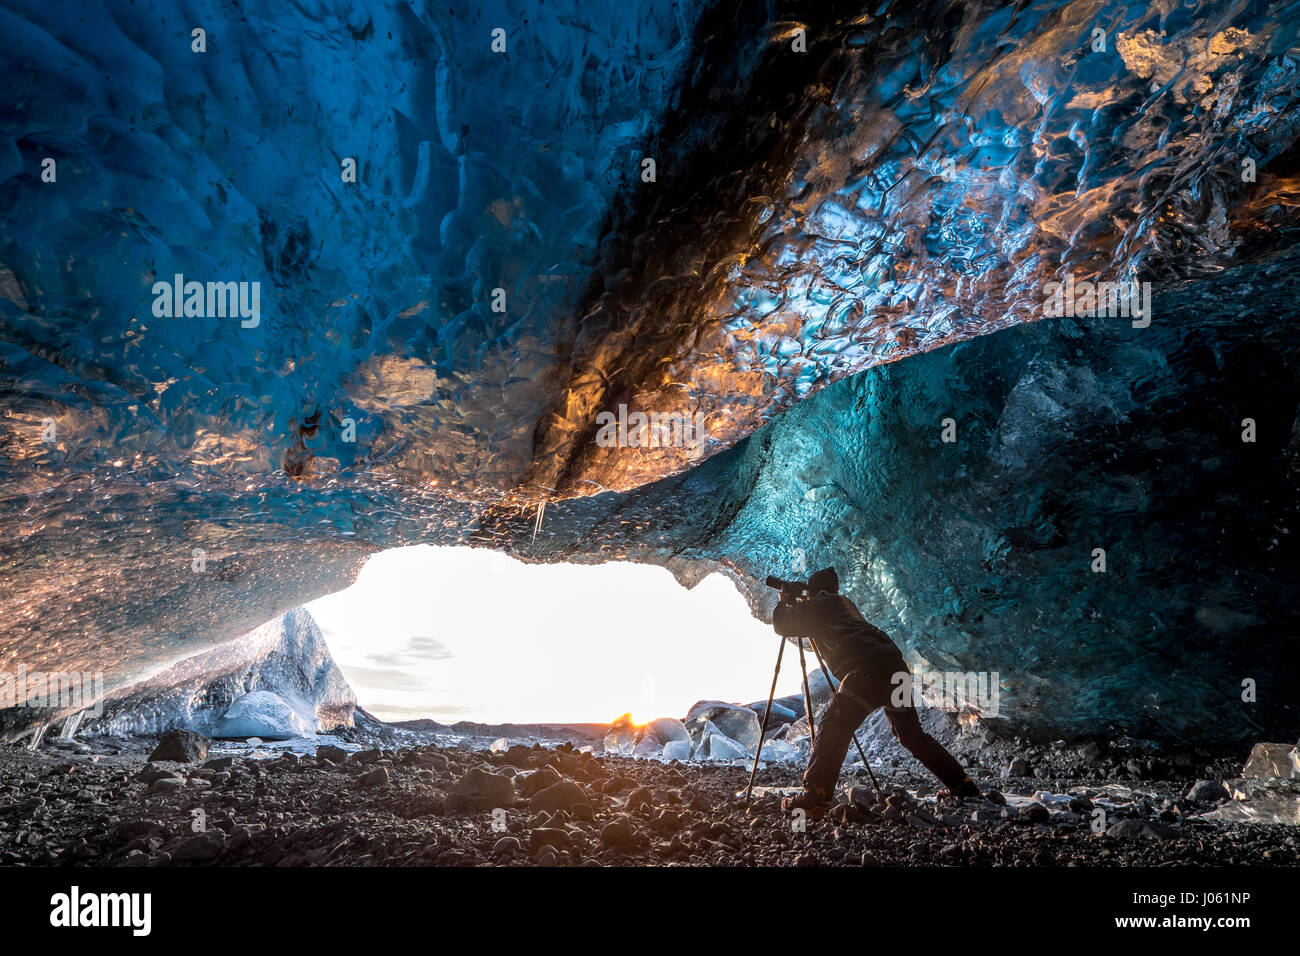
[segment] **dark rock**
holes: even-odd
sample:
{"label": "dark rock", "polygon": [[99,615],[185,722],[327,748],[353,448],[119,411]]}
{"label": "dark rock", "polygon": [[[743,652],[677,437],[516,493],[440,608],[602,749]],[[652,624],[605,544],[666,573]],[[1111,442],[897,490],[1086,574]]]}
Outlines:
{"label": "dark rock", "polygon": [[1036,824],[1041,823],[1047,823],[1050,819],[1050,811],[1042,804],[1037,802],[1033,802],[1021,808],[1020,813],[1020,818]]}
{"label": "dark rock", "polygon": [[619,775],[606,780],[603,785],[601,792],[608,794],[617,794],[624,790],[636,788],[637,781],[630,777]]}
{"label": "dark rock", "polygon": [[1229,799],[1230,795],[1222,783],[1216,780],[1199,780],[1188,790],[1187,799],[1193,802],[1208,804],[1216,804]]}
{"label": "dark rock", "polygon": [[715,810],[715,802],[703,793],[696,792],[691,794],[689,799],[685,802],[689,809],[706,813]]}
{"label": "dark rock", "polygon": [[1028,760],[1022,757],[1016,757],[1003,770],[1001,774],[1003,779],[1007,779],[1015,777],[1027,777],[1032,775],[1032,768]]}
{"label": "dark rock", "polygon": [[534,828],[530,833],[530,849],[535,852],[543,846],[551,846],[560,851],[568,846],[570,840],[568,832],[563,828]]}
{"label": "dark rock", "polygon": [[128,843],[138,838],[155,836],[165,833],[165,828],[161,823],[151,820],[124,821],[118,825],[117,831],[119,842]]}
{"label": "dark rock", "polygon": [[560,782],[561,776],[554,768],[546,766],[523,778],[520,788],[521,796],[529,797]]}
{"label": "dark rock", "polygon": [[521,844],[518,838],[513,836],[505,836],[496,841],[493,847],[493,851],[494,855],[500,856],[516,852],[522,849]]}
{"label": "dark rock", "polygon": [[1170,839],[1177,837],[1180,833],[1179,829],[1164,824],[1133,819],[1125,819],[1112,824],[1106,831],[1107,836],[1119,838]]}
{"label": "dark rock", "polygon": [[558,865],[559,859],[559,855],[553,847],[547,845],[538,849],[534,855],[534,861],[538,866],[547,867],[552,867]]}
{"label": "dark rock", "polygon": [[450,770],[450,760],[444,755],[436,753],[423,753],[418,755],[414,765],[424,768],[441,772]]}
{"label": "dark rock", "polygon": [[165,793],[172,793],[179,790],[185,786],[185,782],[182,778],[174,776],[167,777],[159,777],[150,785],[147,792],[150,794]]}
{"label": "dark rock", "polygon": [[342,764],[348,761],[349,755],[347,751],[339,747],[332,745],[322,745],[317,747],[316,754],[317,761],[324,761],[335,765]]}
{"label": "dark rock", "polygon": [[636,832],[635,825],[628,819],[624,817],[619,817],[606,824],[601,830],[600,839],[605,846],[617,849],[625,848],[632,845],[636,839]]}
{"label": "dark rock", "polygon": [[147,764],[136,777],[137,780],[147,785],[152,785],[156,780],[164,778],[179,778],[179,774],[175,770],[158,767],[152,764]]}
{"label": "dark rock", "polygon": [[454,811],[480,810],[511,806],[515,798],[515,788],[513,780],[508,776],[491,773],[481,767],[475,767],[459,779],[448,793],[446,804],[448,809]]}
{"label": "dark rock", "polygon": [[530,806],[534,811],[545,810],[566,810],[577,804],[590,804],[590,799],[581,786],[572,781],[564,780],[534,794],[530,801]]}
{"label": "dark rock", "polygon": [[205,737],[193,731],[174,729],[165,734],[149,758],[149,762],[160,761],[171,761],[185,763],[197,763],[203,761],[207,754],[211,742]]}
{"label": "dark rock", "polygon": [[221,830],[207,830],[185,840],[171,851],[173,861],[178,862],[194,862],[198,863],[209,862],[216,859],[224,849],[225,835]]}
{"label": "dark rock", "polygon": [[385,767],[376,767],[361,776],[360,782],[363,787],[372,787],[388,785],[390,782],[389,770]]}
{"label": "dark rock", "polygon": [[520,768],[527,768],[530,764],[532,753],[532,748],[524,745],[513,745],[501,757],[501,762]]}

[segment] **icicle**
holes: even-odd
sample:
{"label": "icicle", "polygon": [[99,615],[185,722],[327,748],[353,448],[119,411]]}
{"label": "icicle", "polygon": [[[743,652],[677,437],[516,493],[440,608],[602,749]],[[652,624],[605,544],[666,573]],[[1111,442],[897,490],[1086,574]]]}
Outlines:
{"label": "icicle", "polygon": [[538,504],[535,519],[532,536],[530,544],[535,543],[536,537],[542,526],[543,523],[546,504],[544,500]]}
{"label": "icicle", "polygon": [[64,722],[60,735],[60,739],[67,740],[73,739],[85,715],[85,711],[80,711],[67,717]]}
{"label": "icicle", "polygon": [[28,746],[29,750],[34,751],[38,749],[44,737],[46,731],[49,725],[47,724],[41,724],[33,731],[31,741]]}

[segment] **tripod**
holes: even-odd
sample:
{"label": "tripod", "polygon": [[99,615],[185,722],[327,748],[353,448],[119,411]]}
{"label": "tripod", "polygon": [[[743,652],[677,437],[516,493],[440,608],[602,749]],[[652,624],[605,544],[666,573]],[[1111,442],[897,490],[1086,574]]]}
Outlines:
{"label": "tripod", "polygon": [[[776,686],[778,681],[786,640],[783,636],[780,641],[776,663],[767,706],[764,712],[760,735],[746,792],[746,803],[750,802],[762,747],[770,719]],[[813,710],[803,646],[803,639],[799,639],[799,652],[806,714],[808,719],[810,740],[815,742],[815,719]],[[808,638],[809,645],[820,668],[829,685],[838,697],[838,692],[812,638]],[[861,760],[869,775],[874,789],[879,791],[879,785],[862,748],[855,730],[853,740]]]}

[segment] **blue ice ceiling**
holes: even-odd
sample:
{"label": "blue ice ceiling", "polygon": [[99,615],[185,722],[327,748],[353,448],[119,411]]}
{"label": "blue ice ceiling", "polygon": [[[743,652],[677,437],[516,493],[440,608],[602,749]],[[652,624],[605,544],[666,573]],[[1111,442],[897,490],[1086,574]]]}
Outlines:
{"label": "blue ice ceiling", "polygon": [[[1299,11],[1287,4],[699,2],[276,3],[22,2],[0,2],[0,515],[0,570],[12,596],[0,612],[0,663],[111,669],[119,686],[345,583],[372,549],[417,541],[476,541],[546,558],[638,557],[691,573],[722,563],[751,583],[790,560],[791,548],[838,565],[863,605],[925,659],[1016,675],[1014,718],[1047,730],[1110,727],[1225,736],[1295,721],[1278,703],[1243,712],[1228,691],[1243,668],[1264,668],[1296,630],[1282,594],[1293,566],[1295,359],[1287,270],[1269,271],[1296,234]],[[1146,330],[1120,320],[1042,321],[1045,285],[1061,279],[1153,282],[1158,312]],[[613,448],[594,440],[598,415],[621,406],[701,416],[708,440],[692,447]],[[258,315],[158,314],[155,283],[258,283]],[[1077,557],[1107,541],[1152,573],[1076,580]],[[1254,449],[1223,441],[1247,414],[1268,425]],[[1206,574],[1224,523],[1234,550]],[[942,418],[958,422],[959,442],[934,445]],[[537,503],[550,502],[534,542]]]}

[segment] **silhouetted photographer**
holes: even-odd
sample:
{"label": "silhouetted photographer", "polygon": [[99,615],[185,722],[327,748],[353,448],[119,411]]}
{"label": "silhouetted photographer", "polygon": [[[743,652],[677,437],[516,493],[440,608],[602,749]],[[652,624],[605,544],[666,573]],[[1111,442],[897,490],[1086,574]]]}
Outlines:
{"label": "silhouetted photographer", "polygon": [[816,729],[810,761],[803,778],[804,793],[782,801],[786,812],[800,807],[815,818],[825,813],[855,730],[876,708],[884,707],[895,738],[941,781],[949,794],[960,797],[979,796],[981,792],[961,766],[938,741],[923,730],[909,693],[902,707],[892,706],[891,693],[898,680],[895,675],[910,675],[901,652],[888,635],[865,620],[856,606],[839,592],[838,572],[832,567],[813,573],[806,585],[769,577],[768,584],[781,589],[781,597],[773,616],[773,628],[783,637],[808,638],[840,686]]}

